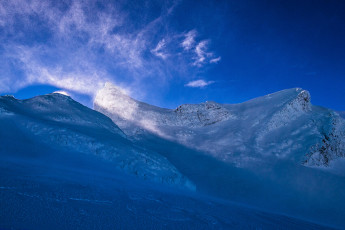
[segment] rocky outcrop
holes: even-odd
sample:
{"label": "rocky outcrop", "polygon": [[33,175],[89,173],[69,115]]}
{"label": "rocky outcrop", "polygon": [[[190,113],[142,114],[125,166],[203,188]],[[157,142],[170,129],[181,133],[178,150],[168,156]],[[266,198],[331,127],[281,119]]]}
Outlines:
{"label": "rocky outcrop", "polygon": [[330,120],[329,127],[321,132],[322,138],[320,142],[313,146],[311,148],[310,152],[306,154],[306,158],[304,164],[308,166],[325,166],[325,167],[329,166],[331,162],[341,157],[345,157],[345,121],[337,114],[333,112],[330,112],[329,115]]}
{"label": "rocky outcrop", "polygon": [[177,116],[177,119],[181,121],[185,121],[185,125],[194,127],[205,126],[217,123],[218,122],[227,120],[230,118],[236,118],[230,112],[221,105],[217,103],[208,101],[200,104],[188,104],[182,105],[175,109],[174,113],[175,112]]}

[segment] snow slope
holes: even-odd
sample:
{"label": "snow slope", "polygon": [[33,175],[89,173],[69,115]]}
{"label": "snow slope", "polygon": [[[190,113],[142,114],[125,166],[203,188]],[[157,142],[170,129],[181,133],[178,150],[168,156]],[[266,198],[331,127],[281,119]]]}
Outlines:
{"label": "snow slope", "polygon": [[183,105],[174,110],[160,108],[137,101],[124,94],[115,86],[107,83],[104,88],[98,92],[94,102],[94,108],[108,116],[132,139],[139,145],[144,146],[166,157],[178,170],[195,184],[198,192],[253,206],[273,212],[285,214],[341,227],[345,226],[344,191],[345,187],[344,172],[344,121],[334,112],[328,109],[311,105],[309,92],[298,88],[285,90],[239,104],[230,105],[207,102],[195,105]]}
{"label": "snow slope", "polygon": [[[184,190],[174,190],[168,187],[151,184],[115,170],[111,162],[101,161],[98,157],[91,155],[85,155],[81,158],[77,153],[52,152],[60,157],[55,161],[49,162],[39,159],[34,162],[22,162],[18,160],[4,160],[3,155],[0,156],[0,229],[26,229],[30,230],[45,229],[59,230],[66,229],[82,230],[95,229],[248,229],[331,229],[331,228],[291,217],[266,212],[221,200],[204,196]],[[68,165],[59,161],[66,162],[66,155],[79,161]]]}
{"label": "snow slope", "polygon": [[124,133],[107,117],[80,104],[69,97],[61,94],[54,93],[25,100],[18,100],[10,96],[6,96],[0,97],[0,123],[1,127],[0,134],[1,141],[0,152],[8,157],[16,157],[16,154],[21,153],[23,157],[34,160],[38,157],[46,157],[50,155],[50,149],[57,151],[71,151],[81,153],[80,158],[85,154],[92,154],[112,162],[115,168],[148,180],[179,186],[186,187],[193,189],[193,185],[170,164],[165,158],[158,154],[143,148],[135,145],[127,139]]}

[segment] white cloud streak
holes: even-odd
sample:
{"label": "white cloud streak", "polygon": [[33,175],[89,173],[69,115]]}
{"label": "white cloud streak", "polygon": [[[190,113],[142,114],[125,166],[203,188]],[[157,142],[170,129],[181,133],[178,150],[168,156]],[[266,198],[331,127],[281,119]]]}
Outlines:
{"label": "white cloud streak", "polygon": [[214,58],[210,60],[210,63],[218,63],[221,59],[221,57],[216,57],[218,58]]}
{"label": "white cloud streak", "polygon": [[210,51],[209,50],[209,46],[210,40],[202,40],[198,42],[196,40],[197,35],[197,31],[194,29],[183,35],[184,39],[181,43],[181,45],[186,52],[191,51],[194,53],[193,57],[193,61],[192,65],[197,67],[201,67],[208,63],[213,64],[217,63],[221,60],[221,56],[216,58],[214,53]]}
{"label": "white cloud streak", "polygon": [[43,49],[44,53],[44,47],[35,47],[31,48],[19,46],[14,49],[12,48],[8,53],[7,58],[16,60],[18,68],[24,69],[26,75],[24,79],[21,79],[20,84],[16,84],[14,89],[19,89],[34,84],[47,84],[72,91],[89,95],[93,95],[96,91],[102,87],[106,81],[110,81],[106,74],[92,66],[87,62],[83,64],[81,60],[79,64],[81,68],[74,68],[70,69],[66,68],[65,69],[60,66],[54,67],[44,65],[39,58]]}
{"label": "white cloud streak", "polygon": [[[26,30],[30,31],[35,29],[33,18],[37,17],[44,22],[51,37],[48,43],[28,45],[24,42],[13,42],[9,43],[3,42],[3,47],[5,51],[0,59],[5,59],[9,65],[14,63],[23,71],[23,76],[1,76],[0,91],[14,91],[32,84],[48,84],[86,94],[93,95],[100,85],[110,80],[102,64],[96,66],[94,62],[100,62],[97,58],[97,51],[103,49],[105,53],[102,58],[113,61],[112,65],[126,70],[133,73],[137,71],[146,71],[142,68],[145,61],[142,55],[147,40],[139,40],[130,33],[117,34],[112,31],[118,27],[124,26],[125,16],[113,6],[109,6],[106,12],[91,12],[95,14],[90,16],[89,11],[92,11],[92,0],[89,4],[82,4],[79,0],[72,1],[70,6],[66,10],[62,10],[46,1],[20,1],[16,0],[8,1],[0,1],[0,23],[6,33],[13,36],[15,40],[24,35],[20,30]],[[18,16],[23,28],[16,32]],[[45,56],[56,61],[50,63],[45,60]]]}
{"label": "white cloud streak", "polygon": [[199,80],[191,81],[184,85],[187,87],[198,88],[203,88],[209,85],[214,83],[214,81],[206,81],[201,79]]}

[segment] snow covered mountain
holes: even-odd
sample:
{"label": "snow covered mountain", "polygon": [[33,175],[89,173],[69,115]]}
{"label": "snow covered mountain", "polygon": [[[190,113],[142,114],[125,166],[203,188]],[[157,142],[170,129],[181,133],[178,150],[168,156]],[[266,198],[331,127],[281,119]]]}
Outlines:
{"label": "snow covered mountain", "polygon": [[[107,117],[78,103],[69,97],[58,93],[54,93],[48,95],[40,96],[25,100],[18,100],[11,96],[4,96],[0,97],[0,135],[1,141],[0,152],[11,157],[16,154],[21,154],[28,159],[33,155],[40,154],[40,157],[47,157],[52,150],[63,152],[76,152],[81,153],[80,158],[84,158],[82,154],[91,154],[96,155],[101,159],[109,160],[113,163],[114,167],[118,169],[145,179],[162,183],[192,188],[194,186],[180,173],[162,156],[154,152],[135,145],[127,139],[126,135]],[[35,151],[31,153],[28,151]]]}
{"label": "snow covered mountain", "polygon": [[[176,229],[332,229],[306,220],[260,210],[193,192],[194,185],[186,179],[164,155],[146,147],[135,144],[107,117],[76,102],[69,97],[59,94],[50,94],[26,100],[18,100],[10,96],[0,97],[0,229]],[[193,169],[193,160],[184,162],[189,166],[185,170]],[[193,174],[201,180],[204,180],[203,175]],[[186,156],[193,156],[193,151],[188,151]],[[202,161],[213,167],[212,161]],[[189,188],[188,190],[180,190],[176,187]]]}
{"label": "snow covered mountain", "polygon": [[207,102],[199,104],[190,104],[182,105],[174,110],[159,108],[133,99],[126,95],[117,87],[109,83],[97,94],[94,103],[94,108],[110,117],[126,134],[134,138],[139,138],[142,133],[152,133],[168,140],[175,141],[190,148],[206,152],[224,161],[234,163],[238,166],[244,167],[258,162],[275,159],[293,160],[307,166],[329,166],[334,161],[345,156],[345,122],[337,113],[328,109],[311,105],[309,92],[299,88],[288,89],[239,104],[219,104],[215,102]]}
{"label": "snow covered mountain", "polygon": [[[50,94],[26,100],[18,100],[10,96],[0,96],[0,229],[107,229],[111,228],[142,229],[325,229],[329,226],[342,228],[345,224],[343,216],[345,199],[343,195],[345,184],[344,177],[320,170],[314,167],[333,168],[333,162],[341,162],[343,126],[343,121],[335,112],[311,105],[308,92],[298,89],[286,90],[237,105],[224,105],[213,102],[208,102],[196,105],[183,105],[174,110],[158,108],[132,99],[115,86],[108,84],[98,94],[95,100],[95,108],[113,119],[80,104],[67,96],[59,94]],[[330,160],[327,164],[322,161],[324,154]]]}

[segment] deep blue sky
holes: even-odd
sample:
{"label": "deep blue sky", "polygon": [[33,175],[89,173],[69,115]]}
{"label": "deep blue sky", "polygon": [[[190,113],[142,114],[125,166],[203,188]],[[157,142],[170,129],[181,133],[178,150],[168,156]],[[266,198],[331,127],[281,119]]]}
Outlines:
{"label": "deep blue sky", "polygon": [[115,1],[111,4],[97,1],[41,1],[1,0],[0,5],[0,94],[13,94],[19,98],[25,98],[62,89],[68,92],[76,99],[89,106],[95,93],[106,81],[110,81],[125,89],[135,98],[159,106],[173,108],[183,103],[197,103],[209,100],[225,103],[238,103],[252,98],[288,88],[301,87],[310,91],[313,104],[345,111],[345,1],[276,1],[242,1]]}

